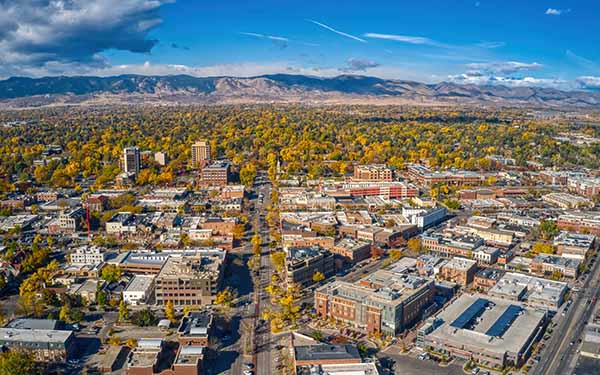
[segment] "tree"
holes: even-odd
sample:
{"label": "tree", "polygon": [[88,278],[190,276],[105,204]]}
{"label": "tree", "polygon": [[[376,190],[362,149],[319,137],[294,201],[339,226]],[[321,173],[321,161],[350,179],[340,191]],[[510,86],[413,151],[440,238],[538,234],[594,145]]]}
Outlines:
{"label": "tree", "polygon": [[57,295],[55,291],[47,289],[43,289],[42,292],[42,299],[45,305],[48,306],[59,306],[60,302]]}
{"label": "tree", "polygon": [[314,273],[312,277],[313,282],[318,283],[324,280],[325,279],[325,275],[322,273],[318,271]]}
{"label": "tree", "polygon": [[254,255],[260,255],[261,253],[261,248],[262,240],[259,234],[257,233],[255,233],[251,240],[251,243],[253,247],[253,251]]}
{"label": "tree", "polygon": [[7,283],[6,284],[6,279],[4,275],[5,274],[0,274],[0,291],[1,291],[5,288]]}
{"label": "tree", "polygon": [[107,293],[101,290],[97,292],[96,299],[98,305],[102,307],[103,307],[107,304],[108,300]]}
{"label": "tree", "polygon": [[422,251],[423,250],[422,246],[422,242],[420,238],[416,237],[409,239],[407,243],[407,247],[412,251],[417,253]]}
{"label": "tree", "polygon": [[234,239],[239,240],[244,236],[245,230],[245,225],[240,223],[240,224],[235,225],[235,226],[233,230],[233,235]]}
{"label": "tree", "polygon": [[144,327],[153,326],[157,323],[157,319],[152,311],[148,308],[140,311],[133,312],[131,319],[132,323],[140,327]]}
{"label": "tree", "polygon": [[389,254],[390,260],[394,262],[402,258],[402,253],[400,250],[396,249],[393,249],[389,251]]}
{"label": "tree", "polygon": [[227,308],[231,308],[233,305],[233,299],[235,298],[234,293],[230,288],[225,288],[225,289],[217,293],[216,297],[215,298],[215,303],[222,306]]}
{"label": "tree", "polygon": [[102,269],[101,276],[102,279],[110,283],[111,282],[115,282],[119,280],[122,276],[122,268],[118,266],[112,265],[107,265]]}
{"label": "tree", "polygon": [[250,162],[244,165],[240,170],[240,182],[244,185],[248,187],[251,187],[257,174],[256,169],[255,163]]}
{"label": "tree", "polygon": [[540,229],[542,236],[543,239],[547,240],[551,238],[558,233],[559,230],[555,221],[549,220],[543,220],[540,225]]}
{"label": "tree", "polygon": [[126,346],[132,349],[136,347],[138,342],[135,338],[129,338],[126,342]]}
{"label": "tree", "polygon": [[275,252],[271,252],[270,255],[270,259],[276,271],[276,272],[281,273],[284,271],[285,267],[285,263],[286,253],[282,251],[279,251]]}
{"label": "tree", "polygon": [[11,350],[6,352],[0,353],[0,375],[30,374],[37,373],[32,355],[24,351],[16,350]]}
{"label": "tree", "polygon": [[71,309],[70,305],[66,304],[61,307],[59,314],[59,319],[68,323],[72,323],[73,322],[71,316]]}
{"label": "tree", "polygon": [[458,210],[460,207],[461,206],[459,201],[455,200],[448,199],[444,201],[444,205],[449,209],[452,210]]}
{"label": "tree", "polygon": [[119,303],[118,320],[121,322],[127,321],[129,319],[130,315],[128,307],[124,300],[121,300],[120,305]]}
{"label": "tree", "polygon": [[170,320],[173,324],[174,323],[177,321],[175,315],[175,311],[173,302],[170,300],[169,300],[166,305],[165,308],[165,314],[166,318]]}
{"label": "tree", "polygon": [[532,247],[532,252],[536,254],[541,254],[539,253],[548,254],[553,254],[556,252],[551,244],[540,242],[536,242]]}

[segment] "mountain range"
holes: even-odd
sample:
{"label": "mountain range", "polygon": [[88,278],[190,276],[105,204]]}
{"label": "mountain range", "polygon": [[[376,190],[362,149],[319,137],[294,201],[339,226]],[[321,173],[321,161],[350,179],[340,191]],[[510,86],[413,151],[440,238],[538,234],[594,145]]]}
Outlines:
{"label": "mountain range", "polygon": [[137,104],[212,104],[267,103],[346,104],[385,104],[517,106],[559,108],[581,108],[600,109],[600,91],[563,91],[551,88],[466,85],[446,82],[432,84],[355,75],[343,75],[327,78],[301,75],[275,74],[247,78],[231,77],[196,77],[185,75],[159,76],[126,75],[106,77],[80,76],[35,78],[15,77],[0,81],[0,108],[32,107],[52,105]]}

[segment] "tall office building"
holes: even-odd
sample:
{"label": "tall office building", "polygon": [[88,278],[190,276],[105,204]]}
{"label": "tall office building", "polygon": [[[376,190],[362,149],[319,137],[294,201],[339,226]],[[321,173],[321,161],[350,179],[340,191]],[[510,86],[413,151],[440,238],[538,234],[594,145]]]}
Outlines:
{"label": "tall office building", "polygon": [[192,167],[197,168],[202,167],[208,161],[211,159],[211,153],[210,144],[205,140],[195,142],[192,146]]}
{"label": "tall office building", "polygon": [[123,155],[123,168],[125,173],[138,174],[140,171],[140,151],[138,147],[130,147],[124,148]]}

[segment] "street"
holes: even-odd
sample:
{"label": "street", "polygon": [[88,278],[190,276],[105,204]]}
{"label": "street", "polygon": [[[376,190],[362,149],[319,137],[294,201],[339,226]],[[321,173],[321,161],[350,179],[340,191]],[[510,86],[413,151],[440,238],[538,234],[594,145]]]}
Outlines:
{"label": "street", "polygon": [[531,373],[535,375],[554,374],[567,374],[571,373],[575,365],[576,357],[575,349],[577,345],[571,344],[579,339],[586,324],[595,308],[595,302],[587,302],[600,295],[600,269],[598,265],[599,262],[595,262],[592,269],[583,286],[580,293],[574,295],[571,311],[563,317],[555,328],[551,338],[546,345],[546,350],[541,353],[542,360],[532,369]]}

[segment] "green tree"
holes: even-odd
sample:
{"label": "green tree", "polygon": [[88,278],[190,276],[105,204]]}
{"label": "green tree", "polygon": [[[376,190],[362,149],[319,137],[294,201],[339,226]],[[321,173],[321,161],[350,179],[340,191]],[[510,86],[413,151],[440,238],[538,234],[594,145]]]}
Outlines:
{"label": "green tree", "polygon": [[543,239],[547,240],[551,238],[557,234],[559,230],[555,221],[549,220],[543,220],[540,225],[540,229],[542,236]]}
{"label": "green tree", "polygon": [[119,312],[118,319],[121,323],[122,322],[129,320],[130,315],[128,307],[124,300],[121,300],[119,307],[118,314]]}
{"label": "green tree", "polygon": [[257,174],[255,163],[250,162],[244,165],[240,170],[240,182],[244,185],[248,187],[251,187]]}
{"label": "green tree", "polygon": [[35,364],[33,358],[30,354],[23,351],[15,350],[11,350],[6,352],[0,353],[0,375],[30,374],[34,374],[38,373],[36,370]]}
{"label": "green tree", "polygon": [[286,253],[282,251],[279,251],[275,252],[271,252],[270,254],[270,258],[271,262],[278,273],[282,273],[284,271],[285,267],[285,263]]}
{"label": "green tree", "polygon": [[149,308],[143,310],[134,312],[131,319],[132,323],[140,327],[144,327],[153,326],[158,322],[154,314]]}
{"label": "green tree", "polygon": [[408,240],[407,245],[408,249],[409,249],[414,252],[420,252],[423,250],[421,238],[415,237]]}
{"label": "green tree", "polygon": [[71,310],[71,308],[69,304],[64,304],[60,310],[59,315],[59,319],[68,323],[72,323]]}
{"label": "green tree", "polygon": [[107,265],[102,269],[101,276],[102,279],[110,283],[111,282],[115,282],[119,280],[122,276],[123,272],[121,267],[113,265]]}
{"label": "green tree", "polygon": [[108,300],[106,292],[105,292],[101,290],[97,292],[96,299],[98,305],[102,307],[103,307],[107,304]]}

